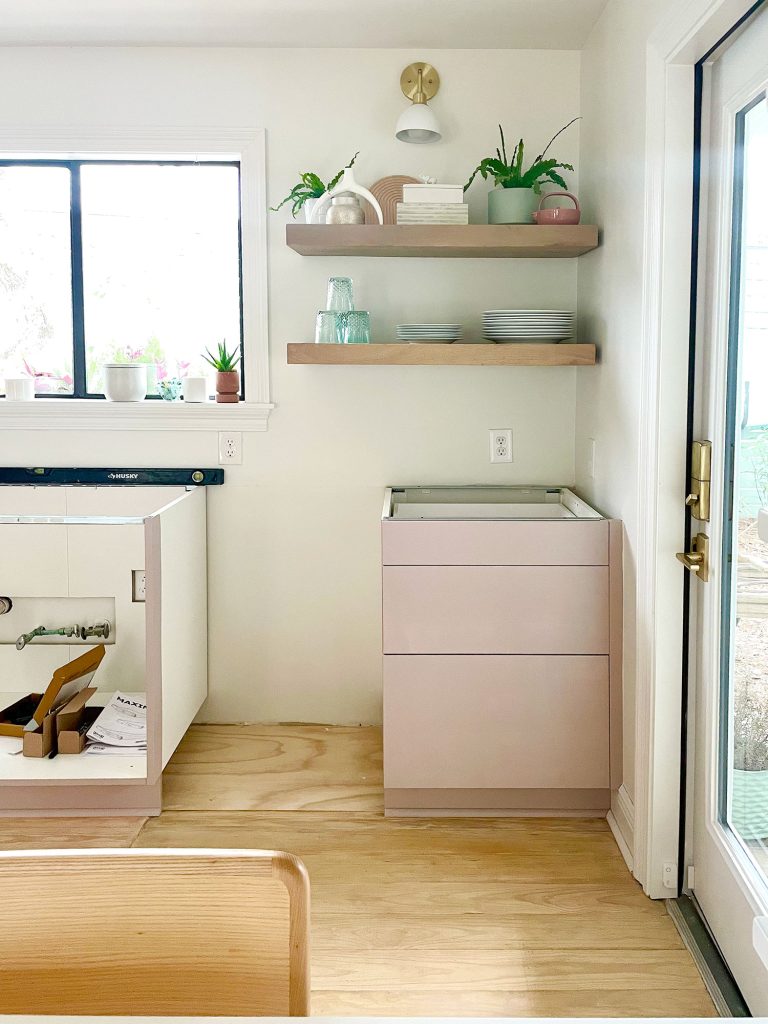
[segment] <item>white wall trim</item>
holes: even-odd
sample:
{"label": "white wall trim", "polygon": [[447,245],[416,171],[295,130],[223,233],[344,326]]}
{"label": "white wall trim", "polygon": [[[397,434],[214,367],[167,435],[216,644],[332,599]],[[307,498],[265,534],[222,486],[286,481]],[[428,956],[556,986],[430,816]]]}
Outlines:
{"label": "white wall trim", "polygon": [[[242,429],[265,429],[271,407],[269,361],[267,229],[265,133],[261,128],[170,127],[83,127],[42,126],[9,128],[0,126],[0,156],[7,159],[29,157],[66,159],[86,156],[109,159],[158,157],[206,160],[212,158],[240,160],[241,172],[242,270],[243,280],[243,336],[245,371],[245,406],[252,406],[253,420],[264,425]],[[108,426],[118,417],[103,418],[94,412],[73,429]],[[40,418],[40,428],[67,428],[77,417],[56,420],[50,413]],[[181,413],[173,429],[188,429],[194,417]],[[152,427],[138,425],[129,429],[160,429],[170,420],[165,412]],[[9,414],[9,427],[16,417]],[[235,426],[235,419],[223,425]],[[242,422],[244,414],[240,412],[238,422]],[[90,405],[104,404],[87,400]],[[181,407],[173,405],[174,414]]]}
{"label": "white wall trim", "polygon": [[201,430],[219,431],[229,429],[263,432],[267,430],[267,421],[273,405],[248,402],[234,404],[167,402],[161,400],[132,403],[115,403],[92,399],[38,398],[29,402],[9,402],[0,400],[0,429],[29,430],[126,430],[130,431]]}
{"label": "white wall trim", "polygon": [[678,857],[682,638],[682,579],[673,555],[682,543],[684,524],[685,407],[686,403],[692,197],[693,65],[750,7],[750,0],[691,0],[681,8],[676,8],[649,38],[646,67],[646,157],[642,351],[638,486],[640,521],[637,554],[637,648],[634,873],[648,894],[659,899],[670,896],[662,881],[662,863]]}
{"label": "white wall trim", "polygon": [[634,804],[623,785],[613,794],[611,807],[607,815],[607,820],[617,844],[630,872],[634,870],[634,821],[635,813]]}

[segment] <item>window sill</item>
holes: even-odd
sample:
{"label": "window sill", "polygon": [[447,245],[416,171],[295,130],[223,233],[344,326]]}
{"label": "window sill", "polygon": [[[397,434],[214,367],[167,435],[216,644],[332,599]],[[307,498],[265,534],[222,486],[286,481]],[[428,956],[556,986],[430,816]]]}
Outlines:
{"label": "window sill", "polygon": [[237,404],[195,403],[152,401],[137,403],[113,403],[99,400],[40,398],[29,402],[10,402],[0,399],[0,429],[34,430],[43,429],[68,430],[90,430],[94,428],[109,430],[144,430],[149,431],[176,430],[216,431],[226,429],[263,432],[267,430],[268,417],[273,405],[269,404],[242,402]]}

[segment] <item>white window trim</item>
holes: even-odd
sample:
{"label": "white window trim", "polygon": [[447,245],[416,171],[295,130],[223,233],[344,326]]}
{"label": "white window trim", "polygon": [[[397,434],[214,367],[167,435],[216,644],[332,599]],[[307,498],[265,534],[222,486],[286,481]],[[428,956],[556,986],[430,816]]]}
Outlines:
{"label": "white window trim", "polygon": [[130,404],[87,399],[45,398],[26,403],[0,401],[0,429],[30,429],[213,430],[235,427],[241,430],[266,431],[270,410],[267,265],[265,131],[257,128],[208,128],[118,127],[68,128],[60,127],[0,128],[0,158],[25,158],[206,159],[239,160],[241,177],[243,340],[245,367],[245,401],[235,405],[167,403],[161,401]]}

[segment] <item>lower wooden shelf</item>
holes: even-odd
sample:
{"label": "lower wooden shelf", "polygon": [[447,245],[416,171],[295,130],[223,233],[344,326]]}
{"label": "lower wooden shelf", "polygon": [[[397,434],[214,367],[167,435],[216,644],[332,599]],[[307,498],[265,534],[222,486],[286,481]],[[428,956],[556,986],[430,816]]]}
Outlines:
{"label": "lower wooden shelf", "polygon": [[592,344],[429,344],[376,344],[360,345],[306,344],[290,343],[287,347],[287,364],[322,365],[454,365],[497,366],[590,366],[596,364],[596,347]]}

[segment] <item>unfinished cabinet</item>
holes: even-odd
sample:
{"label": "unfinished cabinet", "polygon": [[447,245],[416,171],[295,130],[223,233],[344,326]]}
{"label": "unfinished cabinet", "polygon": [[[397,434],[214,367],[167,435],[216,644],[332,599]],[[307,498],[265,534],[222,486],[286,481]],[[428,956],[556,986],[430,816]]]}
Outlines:
{"label": "unfinished cabinet", "polygon": [[41,625],[50,628],[105,619],[111,624],[104,659],[93,681],[97,691],[90,703],[102,706],[114,691],[147,693],[147,751],[127,754],[60,755],[48,760],[19,756],[20,740],[0,736],[0,814],[158,814],[161,808],[161,772],[207,695],[206,487],[28,487],[0,486],[0,596],[11,598],[12,610],[0,616],[0,705],[5,707],[28,692],[43,692],[55,668],[76,657],[90,642],[64,636],[35,637],[19,651],[16,640]]}
{"label": "unfinished cabinet", "polygon": [[395,488],[387,493],[383,521],[384,771],[386,813],[486,813],[604,814],[610,805],[610,793],[620,785],[621,687],[621,523],[604,519],[569,490],[557,488]]}

